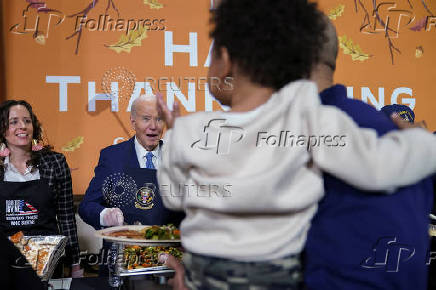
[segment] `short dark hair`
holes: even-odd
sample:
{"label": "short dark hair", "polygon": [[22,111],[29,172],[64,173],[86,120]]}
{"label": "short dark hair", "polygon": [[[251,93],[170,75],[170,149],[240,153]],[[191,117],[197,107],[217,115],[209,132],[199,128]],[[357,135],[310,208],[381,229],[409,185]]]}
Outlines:
{"label": "short dark hair", "polygon": [[227,48],[231,60],[254,82],[266,87],[280,89],[288,83],[295,80],[309,77],[313,66],[319,61],[319,49],[324,41],[325,23],[322,19],[322,14],[317,8],[316,4],[303,0],[222,0],[219,6],[213,12],[211,21],[213,26],[210,36],[214,39],[214,53],[219,53],[219,48],[223,47]]}

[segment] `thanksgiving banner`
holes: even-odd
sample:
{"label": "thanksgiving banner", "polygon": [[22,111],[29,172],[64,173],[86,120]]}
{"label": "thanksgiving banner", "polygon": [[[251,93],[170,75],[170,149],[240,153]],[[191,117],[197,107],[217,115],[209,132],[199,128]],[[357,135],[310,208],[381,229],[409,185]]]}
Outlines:
{"label": "thanksgiving banner", "polygon": [[[134,135],[129,118],[131,102],[142,93],[161,91],[170,108],[176,99],[181,105],[183,115],[198,111],[214,111],[223,109],[209,93],[206,80],[212,42],[209,38],[209,12],[217,4],[212,0],[189,0],[181,1],[159,0],[44,0],[2,1],[3,9],[2,19],[5,48],[7,99],[24,99],[32,104],[43,125],[45,140],[65,155],[72,171],[74,194],[84,194],[91,178],[101,149],[128,139]],[[410,106],[415,112],[417,121],[425,120],[430,130],[436,130],[436,102],[431,87],[436,75],[436,2],[423,0],[407,1],[345,0],[322,0],[319,5],[337,27],[340,48],[335,81],[347,86],[348,97],[365,101],[379,109],[385,105],[396,103]]]}

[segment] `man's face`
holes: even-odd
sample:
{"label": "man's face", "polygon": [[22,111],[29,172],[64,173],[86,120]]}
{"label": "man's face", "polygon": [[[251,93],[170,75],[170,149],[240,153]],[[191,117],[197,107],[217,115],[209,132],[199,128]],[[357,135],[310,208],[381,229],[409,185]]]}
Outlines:
{"label": "man's face", "polygon": [[162,136],[163,129],[164,123],[161,117],[161,114],[158,109],[156,101],[141,101],[136,104],[136,113],[132,115],[131,120],[134,131],[135,129],[137,140],[146,150],[150,151],[154,150]]}

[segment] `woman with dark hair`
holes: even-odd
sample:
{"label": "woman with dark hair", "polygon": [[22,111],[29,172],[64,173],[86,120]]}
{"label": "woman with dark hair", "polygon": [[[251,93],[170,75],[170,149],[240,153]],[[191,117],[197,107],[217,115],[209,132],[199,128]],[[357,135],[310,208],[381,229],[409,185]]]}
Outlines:
{"label": "woman with dark hair", "polygon": [[68,244],[66,249],[67,259],[72,265],[72,273],[73,277],[81,276],[81,271],[79,265],[79,250],[76,224],[73,207],[72,182],[69,167],[64,156],[60,153],[52,151],[50,145],[43,146],[42,130],[41,125],[33,111],[31,105],[23,100],[8,100],[0,105],[0,210],[1,218],[0,227],[8,236],[22,230],[26,235],[52,235],[61,234],[68,237]]}

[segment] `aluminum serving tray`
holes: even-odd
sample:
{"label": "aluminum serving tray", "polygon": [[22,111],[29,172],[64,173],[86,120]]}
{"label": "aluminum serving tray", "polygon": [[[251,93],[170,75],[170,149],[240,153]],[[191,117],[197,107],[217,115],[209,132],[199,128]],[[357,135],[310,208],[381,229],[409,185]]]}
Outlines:
{"label": "aluminum serving tray", "polygon": [[174,273],[175,271],[165,266],[160,266],[158,267],[152,267],[140,269],[136,269],[128,270],[122,267],[120,269],[119,275],[122,277],[129,276],[148,275],[157,274]]}
{"label": "aluminum serving tray", "polygon": [[49,259],[43,270],[43,275],[40,277],[42,281],[48,281],[51,277],[55,269],[60,258],[64,255],[64,251],[67,243],[67,237],[60,235],[53,236],[26,236],[22,237],[27,241],[31,241],[41,245],[45,244],[56,245],[54,249],[50,253]]}
{"label": "aluminum serving tray", "polygon": [[[159,266],[143,268],[136,269],[132,269],[128,270],[124,265],[124,250],[125,244],[121,243],[119,247],[117,264],[119,276],[124,277],[129,276],[148,275],[157,274],[174,273],[175,271],[171,269],[166,266]],[[151,246],[153,245],[147,244],[147,246]],[[174,245],[174,243],[171,244]],[[160,246],[162,245],[157,245]]]}

